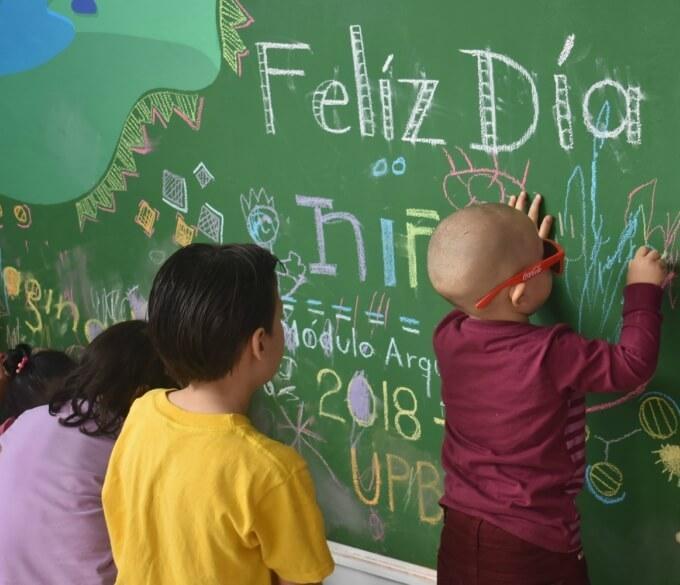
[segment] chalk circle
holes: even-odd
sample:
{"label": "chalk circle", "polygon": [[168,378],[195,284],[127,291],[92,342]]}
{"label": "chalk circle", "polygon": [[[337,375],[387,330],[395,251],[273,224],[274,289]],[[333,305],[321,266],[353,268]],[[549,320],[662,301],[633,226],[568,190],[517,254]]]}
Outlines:
{"label": "chalk circle", "polygon": [[368,427],[374,423],[376,416],[375,398],[374,393],[363,371],[357,371],[349,382],[347,390],[347,403],[350,413],[359,426]]}
{"label": "chalk circle", "polygon": [[18,223],[22,225],[27,225],[30,221],[30,212],[29,208],[24,204],[19,205],[15,205],[13,209],[14,215]]}
{"label": "chalk circle", "polygon": [[406,159],[402,156],[395,159],[392,163],[392,173],[396,176],[401,176],[405,173],[406,169]]}
{"label": "chalk circle", "polygon": [[372,165],[371,173],[373,177],[381,177],[386,175],[388,171],[388,166],[386,158],[381,158]]}
{"label": "chalk circle", "polygon": [[623,474],[617,466],[611,463],[605,461],[596,463],[589,468],[588,472],[588,476],[591,486],[601,495],[607,497],[615,497],[620,491],[623,484]]}
{"label": "chalk circle", "polygon": [[249,213],[247,219],[247,228],[249,233],[255,242],[262,245],[272,244],[276,238],[279,230],[279,220],[277,212],[272,207],[257,205]]}
{"label": "chalk circle", "polygon": [[672,436],[677,432],[678,426],[678,416],[677,409],[671,401],[661,396],[655,396],[646,397],[642,402],[639,409],[639,419],[642,429],[651,437],[655,439],[666,439]]}

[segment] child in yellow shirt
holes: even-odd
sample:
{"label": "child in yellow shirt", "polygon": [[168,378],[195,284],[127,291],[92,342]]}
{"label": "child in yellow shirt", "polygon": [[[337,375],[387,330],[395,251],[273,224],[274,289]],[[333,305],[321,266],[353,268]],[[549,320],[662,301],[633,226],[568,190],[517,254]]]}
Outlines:
{"label": "child in yellow shirt", "polygon": [[253,245],[218,245],[195,244],[179,250],[166,261],[155,278],[149,300],[149,330],[154,343],[170,373],[183,384],[182,390],[154,390],[135,401],[112,453],[103,490],[103,504],[120,585],[221,585],[225,583],[254,585],[318,583],[333,571],[334,565],[326,543],[324,526],[307,466],[295,450],[261,435],[246,416],[253,393],[275,374],[283,353],[282,311],[275,271],[277,259],[266,250]]}

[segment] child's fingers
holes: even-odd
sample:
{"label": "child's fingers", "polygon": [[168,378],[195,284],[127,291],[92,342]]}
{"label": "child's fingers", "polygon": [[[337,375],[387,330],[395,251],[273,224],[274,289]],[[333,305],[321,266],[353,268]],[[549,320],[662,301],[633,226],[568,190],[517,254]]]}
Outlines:
{"label": "child's fingers", "polygon": [[517,196],[514,196],[514,195],[510,197],[508,203],[509,206],[514,208],[515,204],[517,200]]}
{"label": "child's fingers", "polygon": [[522,191],[518,196],[514,207],[520,211],[525,212],[526,210],[527,199],[528,199],[526,191]]}
{"label": "child's fingers", "polygon": [[660,253],[656,250],[651,250],[646,256],[649,260],[656,261],[660,259],[661,257]]}
{"label": "child's fingers", "polygon": [[528,213],[528,216],[537,226],[538,224],[539,211],[542,200],[541,194],[536,194],[530,206]]}
{"label": "child's fingers", "polygon": [[539,228],[539,237],[542,239],[546,239],[549,237],[552,227],[554,219],[552,215],[546,215],[543,219]]}
{"label": "child's fingers", "polygon": [[649,252],[649,249],[645,246],[640,246],[637,250],[634,256],[635,260],[636,259],[644,258]]}

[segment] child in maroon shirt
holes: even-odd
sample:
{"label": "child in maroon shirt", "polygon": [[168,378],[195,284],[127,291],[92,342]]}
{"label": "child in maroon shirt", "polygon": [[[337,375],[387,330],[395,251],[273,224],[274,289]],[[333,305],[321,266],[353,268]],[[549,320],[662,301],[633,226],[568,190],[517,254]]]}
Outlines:
{"label": "child in maroon shirt", "polygon": [[641,247],[630,264],[624,296],[623,325],[618,344],[585,339],[563,324],[547,327],[531,326],[528,318],[547,300],[552,288],[551,269],[559,273],[565,256],[558,244],[546,239],[553,219],[547,216],[536,231],[540,196],[535,197],[527,218],[525,193],[508,206],[497,204],[472,205],[444,219],[433,234],[428,253],[428,273],[436,291],[459,308],[447,315],[434,332],[434,346],[441,373],[446,422],[442,459],[445,476],[445,492],[441,502],[446,512],[439,553],[438,578],[439,585],[523,585],[544,584],[583,585],[589,583],[579,535],[580,520],[574,499],[582,487],[585,467],[585,392],[631,391],[648,381],[654,373],[659,350],[661,287],[667,273],[658,253]]}

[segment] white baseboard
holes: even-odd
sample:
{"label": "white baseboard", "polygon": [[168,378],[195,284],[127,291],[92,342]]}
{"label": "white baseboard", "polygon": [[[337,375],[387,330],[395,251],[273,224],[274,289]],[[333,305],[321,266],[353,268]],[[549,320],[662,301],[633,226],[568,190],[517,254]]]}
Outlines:
{"label": "white baseboard", "polygon": [[436,571],[416,565],[334,542],[330,542],[329,546],[337,567],[335,573],[323,583],[327,585],[374,585],[395,583],[410,585],[431,585],[436,584]]}

